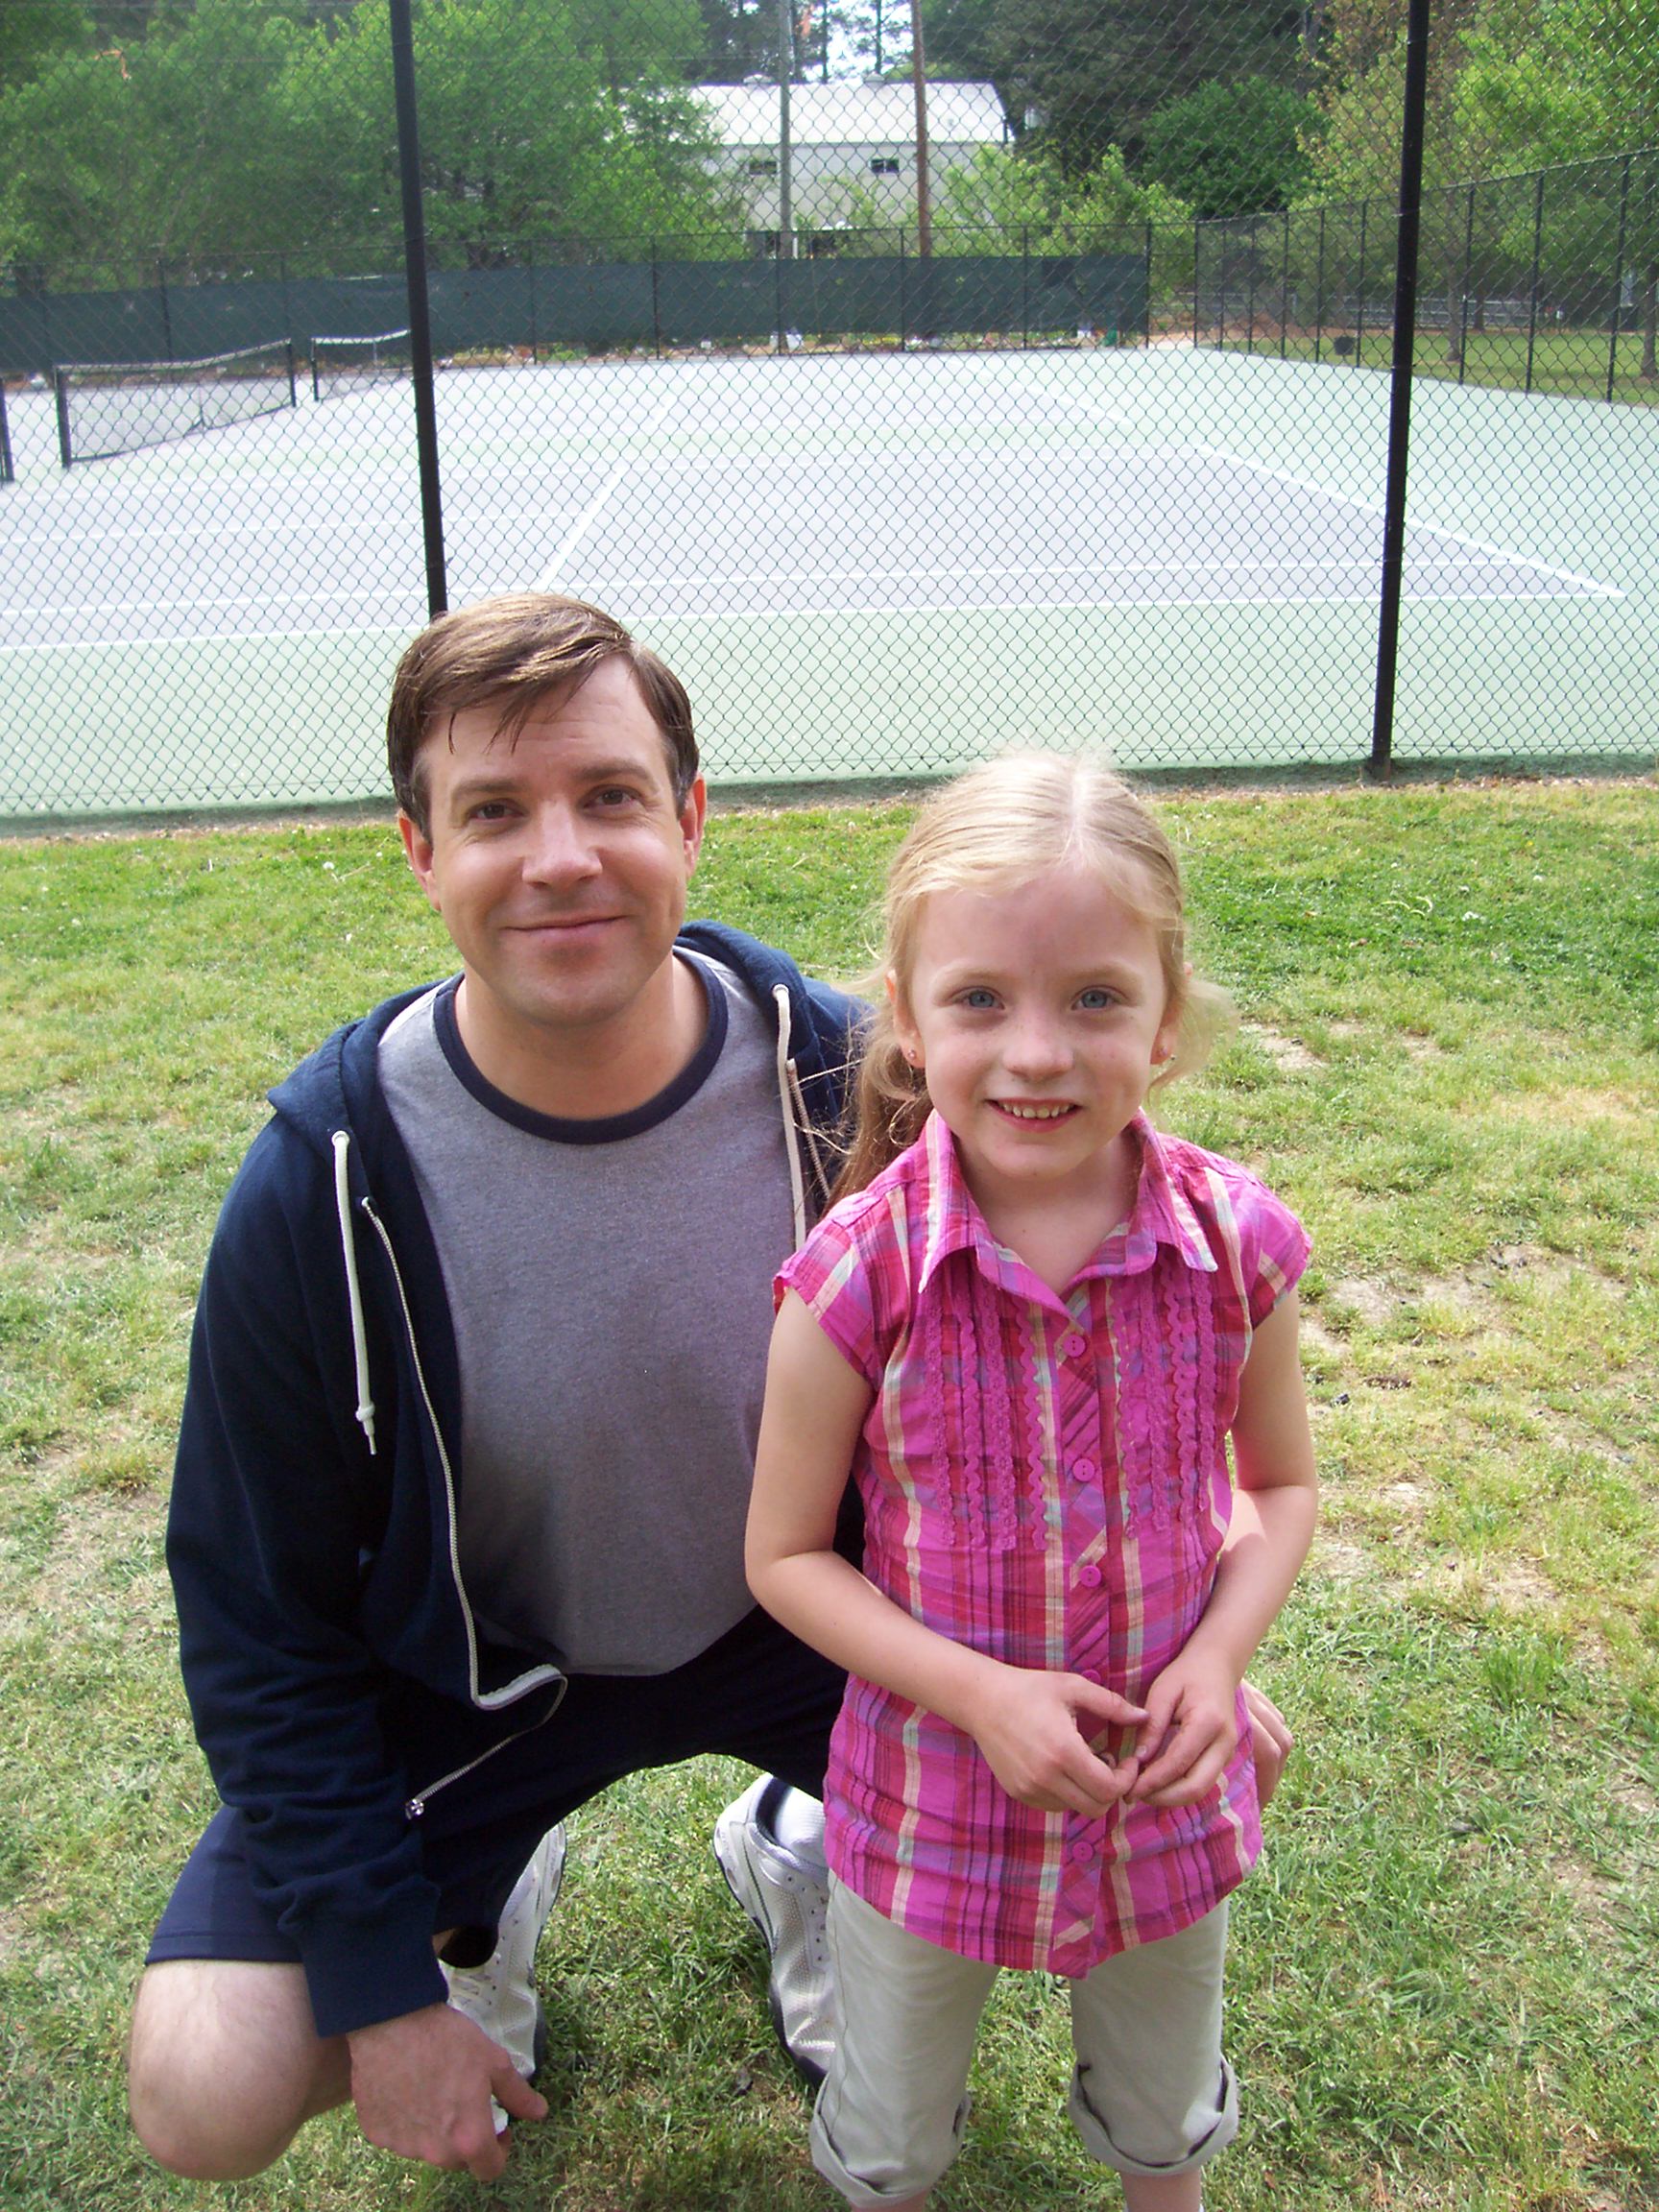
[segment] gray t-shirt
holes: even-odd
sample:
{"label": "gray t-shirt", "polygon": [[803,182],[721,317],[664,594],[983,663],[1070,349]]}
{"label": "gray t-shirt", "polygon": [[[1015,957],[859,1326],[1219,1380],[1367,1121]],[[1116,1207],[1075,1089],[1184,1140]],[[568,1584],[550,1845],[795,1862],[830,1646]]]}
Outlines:
{"label": "gray t-shirt", "polygon": [[709,1005],[706,1035],[691,1063],[661,1094],[627,1116],[600,1121],[552,1119],[517,1105],[482,1078],[458,1036],[452,980],[419,998],[390,1025],[379,1046],[380,1075],[434,1231],[458,1341],[463,1413],[459,1517],[462,1578],[478,1622],[507,1640],[550,1652],[569,1672],[661,1673],[698,1654],[750,1610],[741,1550],[772,1316],[771,1277],[791,1246],[790,1185],[772,1034],[739,979],[716,964],[692,958]]}

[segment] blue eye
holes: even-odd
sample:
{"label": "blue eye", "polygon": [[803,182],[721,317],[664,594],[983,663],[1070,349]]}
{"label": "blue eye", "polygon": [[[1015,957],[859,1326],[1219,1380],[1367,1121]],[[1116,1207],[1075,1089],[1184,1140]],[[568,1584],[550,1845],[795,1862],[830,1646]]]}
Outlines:
{"label": "blue eye", "polygon": [[997,1003],[996,994],[986,987],[971,987],[960,994],[960,1004],[972,1010],[991,1010]]}
{"label": "blue eye", "polygon": [[1105,1010],[1115,1003],[1115,995],[1104,987],[1091,987],[1078,994],[1078,1003],[1081,1008],[1091,1011]]}

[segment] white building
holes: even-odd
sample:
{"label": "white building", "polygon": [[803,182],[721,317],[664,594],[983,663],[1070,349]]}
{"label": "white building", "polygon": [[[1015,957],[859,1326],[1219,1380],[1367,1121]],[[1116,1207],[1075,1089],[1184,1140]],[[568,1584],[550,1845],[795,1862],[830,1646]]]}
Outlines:
{"label": "white building", "polygon": [[[790,84],[790,211],[799,250],[822,250],[845,229],[914,225],[917,208],[917,139],[914,90],[910,83],[835,82]],[[725,151],[718,169],[735,179],[743,195],[752,245],[758,251],[775,251],[781,221],[781,99],[777,84],[699,86]],[[927,83],[926,95],[929,179],[933,192],[948,170],[966,165],[982,147],[1008,144],[1010,135],[997,92],[989,83]]]}

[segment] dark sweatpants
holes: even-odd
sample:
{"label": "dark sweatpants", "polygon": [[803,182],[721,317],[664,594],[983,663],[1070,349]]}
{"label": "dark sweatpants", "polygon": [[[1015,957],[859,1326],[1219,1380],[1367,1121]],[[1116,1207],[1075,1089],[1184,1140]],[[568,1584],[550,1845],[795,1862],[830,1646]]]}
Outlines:
{"label": "dark sweatpants", "polygon": [[[472,1772],[428,1799],[420,1822],[426,1875],[440,1889],[433,1929],[493,1928],[517,1877],[544,1831],[624,1775],[710,1752],[733,1755],[815,1796],[821,1795],[830,1737],[845,1683],[841,1672],[757,1609],[697,1658],[667,1673],[651,1676],[573,1675],[554,1718],[487,1758]],[[239,1812],[222,1806],[191,1854],[155,1934],[147,1960],[213,1959],[298,1962],[300,1954],[252,1890]]]}

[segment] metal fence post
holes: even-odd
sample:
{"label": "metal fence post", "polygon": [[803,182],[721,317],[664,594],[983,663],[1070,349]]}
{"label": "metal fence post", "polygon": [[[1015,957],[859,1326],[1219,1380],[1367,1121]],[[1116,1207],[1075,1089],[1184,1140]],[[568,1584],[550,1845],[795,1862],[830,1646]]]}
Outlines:
{"label": "metal fence post", "polygon": [[1365,276],[1368,208],[1368,197],[1361,200],[1360,208],[1358,261],[1357,284],[1357,313],[1354,359],[1356,366],[1361,365],[1364,335],[1365,312]]}
{"label": "metal fence post", "polygon": [[159,306],[164,337],[165,356],[170,363],[176,359],[169,298],[165,274],[165,264],[162,256],[158,253],[156,260]]}
{"label": "metal fence post", "polygon": [[1143,347],[1149,350],[1151,344],[1152,292],[1152,276],[1154,246],[1154,225],[1149,218],[1145,230],[1144,295],[1142,308],[1142,325]]}
{"label": "metal fence post", "polygon": [[1391,774],[1393,727],[1404,560],[1405,520],[1411,385],[1414,356],[1429,23],[1431,0],[1409,0],[1397,240],[1387,476],[1385,494],[1379,639],[1372,744],[1366,774],[1380,780]]}
{"label": "metal fence post", "polygon": [[1026,349],[1029,346],[1029,225],[1022,224],[1022,349]]}
{"label": "metal fence post", "polygon": [[433,369],[410,0],[389,0],[390,27],[400,170],[405,270],[428,605],[430,615],[442,613],[447,606],[445,541],[443,528]]}
{"label": "metal fence post", "polygon": [[1538,172],[1534,204],[1533,246],[1529,289],[1527,348],[1525,391],[1530,395],[1533,379],[1541,259],[1541,240],[1546,174],[1543,170]]}
{"label": "metal fence post", "polygon": [[1473,247],[1475,224],[1477,185],[1473,182],[1469,185],[1459,308],[1458,349],[1458,383],[1463,384],[1466,377],[1470,298],[1473,280]]}
{"label": "metal fence post", "polygon": [[529,309],[530,347],[533,366],[540,367],[539,331],[539,306],[535,247],[532,241],[527,253],[527,268]]}
{"label": "metal fence post", "polygon": [[1280,313],[1281,331],[1280,357],[1284,361],[1286,357],[1287,325],[1289,311],[1290,214],[1286,206],[1283,218],[1282,244],[1282,273]]}
{"label": "metal fence post", "polygon": [[1326,209],[1322,204],[1318,212],[1315,314],[1315,341],[1314,363],[1320,365],[1322,358],[1323,325],[1325,309],[1325,269]]}
{"label": "metal fence post", "polygon": [[654,236],[650,242],[653,345],[656,357],[660,360],[662,356],[662,343],[661,323],[660,293],[659,242]]}
{"label": "metal fence post", "polygon": [[1259,217],[1252,217],[1247,252],[1248,284],[1246,344],[1247,354],[1253,358],[1259,273]]}
{"label": "metal fence post", "polygon": [[1623,266],[1626,233],[1631,155],[1625,154],[1623,165],[1618,229],[1612,293],[1609,351],[1605,397],[1610,403],[1613,398],[1616,379],[1618,345],[1622,322]]}

